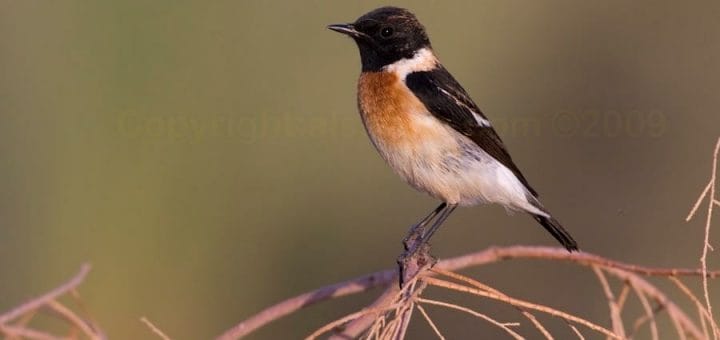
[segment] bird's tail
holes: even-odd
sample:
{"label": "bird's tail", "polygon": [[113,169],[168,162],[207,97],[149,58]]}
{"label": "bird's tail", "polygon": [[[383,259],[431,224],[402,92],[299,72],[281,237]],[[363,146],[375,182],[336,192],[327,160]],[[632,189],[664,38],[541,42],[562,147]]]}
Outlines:
{"label": "bird's tail", "polygon": [[572,237],[561,225],[557,220],[550,216],[546,216],[530,213],[544,228],[570,252],[574,251],[578,251],[578,247],[576,241]]}

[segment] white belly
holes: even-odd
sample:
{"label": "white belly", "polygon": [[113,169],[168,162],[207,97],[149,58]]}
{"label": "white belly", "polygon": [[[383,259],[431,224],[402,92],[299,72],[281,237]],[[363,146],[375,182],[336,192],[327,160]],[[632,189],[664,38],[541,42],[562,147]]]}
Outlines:
{"label": "white belly", "polygon": [[382,156],[393,169],[408,183],[414,187],[448,203],[463,205],[473,205],[481,203],[498,203],[510,209],[540,212],[528,202],[527,190],[511,171],[477,146],[473,141],[429,115],[413,115],[413,125],[422,129],[423,126],[433,132],[424,134],[424,138],[414,138],[406,143],[397,143],[386,145],[370,136]]}

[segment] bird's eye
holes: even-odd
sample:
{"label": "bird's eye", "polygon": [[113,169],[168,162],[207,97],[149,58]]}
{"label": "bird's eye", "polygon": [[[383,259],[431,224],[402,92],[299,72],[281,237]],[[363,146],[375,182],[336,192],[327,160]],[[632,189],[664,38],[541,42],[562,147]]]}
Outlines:
{"label": "bird's eye", "polygon": [[380,32],[380,36],[383,38],[389,38],[393,35],[394,31],[395,30],[391,27],[388,26],[384,27],[383,27]]}

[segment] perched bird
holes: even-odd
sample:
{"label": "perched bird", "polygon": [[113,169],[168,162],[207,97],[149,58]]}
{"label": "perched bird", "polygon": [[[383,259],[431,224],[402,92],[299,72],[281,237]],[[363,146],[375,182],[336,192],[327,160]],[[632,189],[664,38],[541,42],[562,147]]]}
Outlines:
{"label": "perched bird", "polygon": [[424,27],[410,11],[395,7],[382,7],[365,14],[352,23],[328,25],[329,29],[349,36],[356,42],[360,53],[362,69],[358,84],[358,107],[368,135],[382,157],[401,178],[415,188],[444,202],[414,227],[414,232],[419,233],[420,245],[425,243],[457,206],[468,206],[484,203],[497,203],[508,209],[527,212],[533,217],[569,251],[577,251],[577,243],[538,200],[538,195],[515,164],[491,123],[461,86],[436,57]]}

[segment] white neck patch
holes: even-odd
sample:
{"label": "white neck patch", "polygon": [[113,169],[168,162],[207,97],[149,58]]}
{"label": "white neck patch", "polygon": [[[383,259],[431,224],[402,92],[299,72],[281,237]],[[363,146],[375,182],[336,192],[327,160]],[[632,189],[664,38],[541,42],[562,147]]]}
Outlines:
{"label": "white neck patch", "polygon": [[389,65],[385,66],[385,70],[396,74],[400,79],[404,81],[407,75],[414,72],[424,71],[428,71],[436,68],[438,62],[432,51],[428,48],[422,48],[415,53],[412,58],[405,58],[397,61]]}

